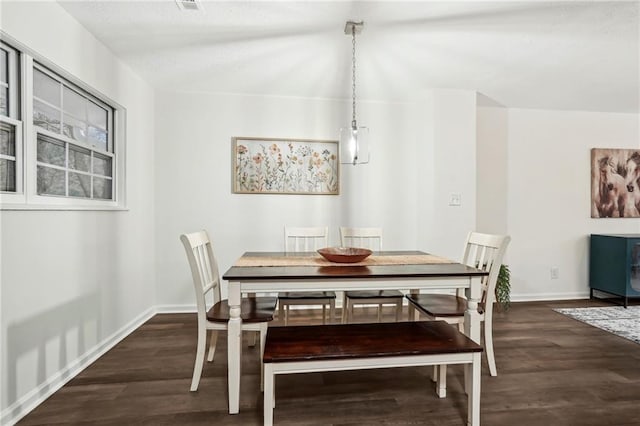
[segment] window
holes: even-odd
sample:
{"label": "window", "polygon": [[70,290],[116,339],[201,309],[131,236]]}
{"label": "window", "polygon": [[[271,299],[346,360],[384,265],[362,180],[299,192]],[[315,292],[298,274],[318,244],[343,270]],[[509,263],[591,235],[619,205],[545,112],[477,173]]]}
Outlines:
{"label": "window", "polygon": [[17,51],[4,43],[0,43],[0,192],[15,193],[19,190],[21,167],[21,128],[19,113],[18,67],[19,57]]}
{"label": "window", "polygon": [[16,133],[15,126],[2,122],[0,122],[0,191],[9,192],[16,192]]}
{"label": "window", "polygon": [[9,107],[8,109],[9,101],[9,79],[8,81],[9,73],[9,50],[2,43],[2,47],[0,49],[0,115],[7,116],[9,115]]}
{"label": "window", "polygon": [[107,209],[124,207],[124,109],[75,78],[40,58],[6,37],[7,41],[16,47],[0,42],[0,198],[2,209]]}
{"label": "window", "polygon": [[37,195],[109,200],[113,199],[113,160],[110,125],[113,109],[102,103],[88,93],[76,87],[40,66],[35,66],[33,76],[33,124],[37,129]]}

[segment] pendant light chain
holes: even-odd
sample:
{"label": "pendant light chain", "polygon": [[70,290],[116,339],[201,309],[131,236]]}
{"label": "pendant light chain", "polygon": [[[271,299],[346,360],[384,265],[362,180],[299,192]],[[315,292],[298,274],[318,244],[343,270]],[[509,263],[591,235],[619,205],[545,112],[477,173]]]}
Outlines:
{"label": "pendant light chain", "polygon": [[352,119],[350,128],[346,126],[340,129],[339,150],[340,148],[340,164],[356,165],[369,163],[370,156],[369,149],[369,129],[366,127],[358,127],[356,115],[357,115],[356,76],[357,71],[356,54],[357,41],[355,37],[363,31],[364,21],[347,21],[344,28],[344,34],[352,37]]}
{"label": "pendant light chain", "polygon": [[352,27],[352,128],[355,129],[357,128],[356,119],[356,35],[355,24]]}

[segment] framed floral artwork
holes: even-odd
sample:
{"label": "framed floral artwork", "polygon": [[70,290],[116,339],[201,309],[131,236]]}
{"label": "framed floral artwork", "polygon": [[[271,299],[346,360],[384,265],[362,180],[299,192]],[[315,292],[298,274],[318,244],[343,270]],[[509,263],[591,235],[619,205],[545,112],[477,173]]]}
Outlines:
{"label": "framed floral artwork", "polygon": [[339,172],[338,141],[323,140],[232,137],[233,165],[233,193],[290,194],[314,194],[335,195],[339,194]]}

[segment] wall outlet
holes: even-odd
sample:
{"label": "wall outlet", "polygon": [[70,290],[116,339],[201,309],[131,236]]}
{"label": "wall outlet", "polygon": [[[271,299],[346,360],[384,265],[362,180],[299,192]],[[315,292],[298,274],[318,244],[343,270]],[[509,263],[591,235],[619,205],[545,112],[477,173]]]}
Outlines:
{"label": "wall outlet", "polygon": [[551,267],[550,271],[550,275],[551,279],[559,279],[559,268],[557,267]]}
{"label": "wall outlet", "polygon": [[450,195],[449,206],[460,206],[461,204],[461,194],[459,193],[451,193]]}

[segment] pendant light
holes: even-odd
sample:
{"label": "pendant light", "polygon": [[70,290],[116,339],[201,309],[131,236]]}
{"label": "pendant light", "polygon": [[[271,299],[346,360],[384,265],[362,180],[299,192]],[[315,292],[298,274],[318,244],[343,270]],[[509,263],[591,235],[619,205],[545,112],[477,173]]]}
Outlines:
{"label": "pendant light", "polygon": [[361,33],[364,25],[363,21],[357,22],[351,21],[347,21],[344,31],[346,35],[352,35],[352,119],[350,127],[340,129],[340,163],[345,164],[365,164],[369,162],[369,140],[368,142],[369,130],[367,127],[358,127],[356,117],[356,34]]}

